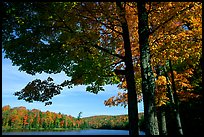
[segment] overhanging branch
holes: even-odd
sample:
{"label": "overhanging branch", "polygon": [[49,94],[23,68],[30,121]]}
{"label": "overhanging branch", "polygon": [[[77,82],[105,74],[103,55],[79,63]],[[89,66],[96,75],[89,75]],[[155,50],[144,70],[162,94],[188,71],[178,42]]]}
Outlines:
{"label": "overhanging branch", "polygon": [[125,57],[118,55],[120,54],[115,54],[110,51],[109,50],[99,46],[96,44],[95,44],[92,46],[107,53],[111,55],[119,58],[123,60],[124,58]]}

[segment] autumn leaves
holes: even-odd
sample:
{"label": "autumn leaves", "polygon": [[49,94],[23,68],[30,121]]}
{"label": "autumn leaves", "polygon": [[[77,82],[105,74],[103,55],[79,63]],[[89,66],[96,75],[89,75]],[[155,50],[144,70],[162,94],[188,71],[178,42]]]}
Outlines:
{"label": "autumn leaves", "polygon": [[[167,60],[171,60],[173,65],[175,78],[176,88],[179,93],[185,92],[187,94],[189,93],[184,91],[192,91],[193,89],[191,84],[190,79],[193,75],[195,67],[199,65],[200,61],[202,47],[201,38],[202,38],[201,5],[200,3],[192,2],[180,2],[156,3],[147,3],[146,7],[148,11],[149,23],[150,27],[155,31],[150,33],[149,40],[151,58],[151,62],[152,66],[165,66]],[[135,77],[136,80],[140,78],[140,77],[137,73],[140,73],[140,62],[139,58],[140,54],[138,42],[138,38],[137,29],[138,29],[137,20],[138,20],[136,7],[135,9],[133,4],[126,4],[126,10],[127,20],[130,32],[131,43],[133,56],[134,65],[137,77]],[[168,98],[164,92],[166,88],[167,81],[163,71],[162,75],[158,76],[158,79],[156,80],[157,88],[163,87],[163,90],[158,89],[156,90],[161,92],[160,95],[163,94],[163,97],[159,96],[159,98]],[[152,67],[155,77],[157,77],[155,67]],[[126,81],[123,80],[122,84],[118,85],[126,85]],[[137,88],[137,92],[139,92],[141,88]],[[121,69],[124,66],[120,65]],[[127,86],[121,86],[124,88]],[[182,95],[179,96],[182,98]]]}

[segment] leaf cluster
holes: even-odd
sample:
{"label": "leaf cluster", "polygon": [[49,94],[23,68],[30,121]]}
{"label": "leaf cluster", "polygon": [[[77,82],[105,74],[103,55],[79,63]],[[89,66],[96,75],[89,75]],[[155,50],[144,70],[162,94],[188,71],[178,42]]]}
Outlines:
{"label": "leaf cluster", "polygon": [[30,103],[34,101],[39,101],[44,102],[46,101],[45,105],[49,105],[53,103],[47,101],[50,99],[52,99],[53,96],[56,95],[60,94],[60,90],[62,90],[62,87],[60,85],[56,85],[52,82],[53,80],[52,78],[48,77],[48,79],[43,81],[37,79],[33,81],[28,83],[25,88],[20,91],[14,93],[15,96],[18,96],[19,101],[20,100],[22,99]]}

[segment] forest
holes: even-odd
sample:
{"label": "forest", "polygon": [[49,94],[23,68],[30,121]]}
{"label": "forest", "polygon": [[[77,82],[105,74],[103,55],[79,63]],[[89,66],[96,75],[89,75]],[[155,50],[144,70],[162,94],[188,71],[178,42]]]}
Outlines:
{"label": "forest", "polygon": [[110,85],[117,84],[119,89],[118,94],[104,101],[105,106],[122,106],[128,108],[128,129],[130,135],[139,135],[139,125],[138,102],[143,101],[144,105],[144,130],[146,135],[197,135],[203,134],[202,130],[203,124],[203,95],[202,72],[204,68],[202,50],[202,2],[153,2],[140,1],[136,2],[32,2],[28,3],[24,2],[3,2],[2,11],[2,50],[5,54],[5,58],[12,60],[12,65],[18,66],[19,70],[31,75],[44,73],[53,74],[64,72],[68,79],[59,84],[55,83],[53,78],[49,77],[46,80],[36,79],[30,82],[22,89],[15,92],[14,94],[19,100],[23,100],[30,103],[37,101],[42,102],[48,105],[52,105],[52,98],[61,93],[63,89],[69,89],[75,86],[82,85],[86,85],[86,91],[96,94],[104,90],[104,85]]}
{"label": "forest", "polygon": [[[82,118],[80,117],[81,111],[78,116],[79,117],[75,117],[65,114],[57,113],[48,111],[44,112],[40,111],[41,110],[35,109],[29,110],[22,106],[12,108],[8,105],[2,107],[2,131],[6,131],[19,130],[17,131],[33,130],[37,131],[42,130],[69,130],[90,129],[123,129],[127,130],[128,128],[128,115],[108,116],[109,115],[94,116]],[[141,113],[140,116],[141,121],[139,122],[142,126],[142,121],[143,113]]]}

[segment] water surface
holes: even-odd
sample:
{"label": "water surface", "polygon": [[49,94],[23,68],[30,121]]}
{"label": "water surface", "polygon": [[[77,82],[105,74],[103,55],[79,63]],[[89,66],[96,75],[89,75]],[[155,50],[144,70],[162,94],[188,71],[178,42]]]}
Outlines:
{"label": "water surface", "polygon": [[[129,135],[129,131],[127,130],[115,130],[99,129],[91,129],[87,130],[83,130],[67,131],[34,131],[18,132],[2,132],[2,135]],[[144,132],[140,131],[140,135],[144,135]]]}

